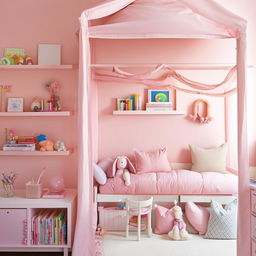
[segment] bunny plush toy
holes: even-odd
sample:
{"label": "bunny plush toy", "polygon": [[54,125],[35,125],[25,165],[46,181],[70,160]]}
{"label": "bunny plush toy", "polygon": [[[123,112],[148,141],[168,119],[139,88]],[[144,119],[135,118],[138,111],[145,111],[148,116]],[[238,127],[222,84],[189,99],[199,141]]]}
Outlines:
{"label": "bunny plush toy", "polygon": [[119,172],[122,171],[123,175],[124,182],[126,186],[129,186],[131,182],[130,173],[136,173],[135,169],[131,162],[128,158],[129,157],[123,156],[118,156],[115,160],[113,164],[113,173]]}

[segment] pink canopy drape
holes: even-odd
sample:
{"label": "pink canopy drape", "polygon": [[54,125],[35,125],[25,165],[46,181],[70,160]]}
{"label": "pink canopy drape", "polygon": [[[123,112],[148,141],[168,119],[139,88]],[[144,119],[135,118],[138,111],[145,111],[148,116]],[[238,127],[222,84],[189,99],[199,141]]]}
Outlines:
{"label": "pink canopy drape", "polygon": [[[97,123],[93,115],[95,111],[90,100],[91,89],[90,76],[90,51],[89,38],[121,39],[171,38],[237,38],[237,68],[238,98],[238,150],[239,184],[238,241],[237,246],[238,256],[250,256],[250,220],[249,183],[246,121],[246,92],[245,75],[246,21],[225,9],[212,0],[111,0],[92,8],[84,11],[80,18],[81,27],[80,38],[80,59],[79,101],[78,105],[79,113],[79,148],[78,209],[73,256],[94,256],[94,217],[95,205],[93,201],[93,179],[91,164],[96,158],[96,149],[93,142],[97,140],[97,132],[93,133],[97,128]],[[100,22],[95,23],[91,22],[96,19]]]}

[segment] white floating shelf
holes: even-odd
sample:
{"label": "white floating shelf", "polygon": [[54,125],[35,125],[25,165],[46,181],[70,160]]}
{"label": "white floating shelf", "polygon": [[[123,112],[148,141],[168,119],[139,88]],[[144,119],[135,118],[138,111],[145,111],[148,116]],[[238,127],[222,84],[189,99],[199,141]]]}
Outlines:
{"label": "white floating shelf", "polygon": [[54,116],[52,117],[63,116],[70,116],[71,114],[71,112],[69,111],[53,111],[51,112],[0,112],[0,117],[43,117],[45,116],[49,117]]}
{"label": "white floating shelf", "polygon": [[0,70],[70,70],[74,69],[74,65],[0,65]]}
{"label": "white floating shelf", "polygon": [[113,111],[113,115],[183,115],[186,113],[183,111],[178,111],[174,110],[170,111],[154,111],[138,110],[139,111],[133,110],[129,110],[127,111]]}
{"label": "white floating shelf", "polygon": [[70,153],[70,151],[47,151],[43,152],[39,151],[0,151],[0,156],[68,156]]}

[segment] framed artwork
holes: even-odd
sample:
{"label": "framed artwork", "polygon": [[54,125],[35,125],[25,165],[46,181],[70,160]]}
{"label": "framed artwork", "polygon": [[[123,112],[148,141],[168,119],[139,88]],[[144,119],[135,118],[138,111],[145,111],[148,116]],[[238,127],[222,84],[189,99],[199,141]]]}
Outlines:
{"label": "framed artwork", "polygon": [[153,103],[169,103],[170,101],[170,91],[168,90],[148,90],[148,102]]}
{"label": "framed artwork", "polygon": [[128,99],[122,98],[124,99],[117,98],[117,110],[121,111],[126,109],[126,100]]}
{"label": "framed artwork", "polygon": [[8,101],[7,112],[23,112],[23,108],[24,100],[23,98],[8,98]]}

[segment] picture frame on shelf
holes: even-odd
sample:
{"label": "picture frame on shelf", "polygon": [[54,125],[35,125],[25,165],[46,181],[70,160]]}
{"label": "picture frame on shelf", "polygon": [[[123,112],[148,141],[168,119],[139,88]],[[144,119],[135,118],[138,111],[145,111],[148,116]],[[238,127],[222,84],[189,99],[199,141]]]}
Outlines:
{"label": "picture frame on shelf", "polygon": [[24,110],[23,111],[24,102],[24,98],[8,98],[7,105],[7,112],[23,112]]}
{"label": "picture frame on shelf", "polygon": [[122,98],[117,98],[117,110],[119,111],[123,111],[127,108],[125,108],[126,104],[126,100],[128,99]]}
{"label": "picture frame on shelf", "polygon": [[170,91],[168,90],[148,90],[148,102],[151,103],[159,103],[157,104],[166,103],[170,103]]}

